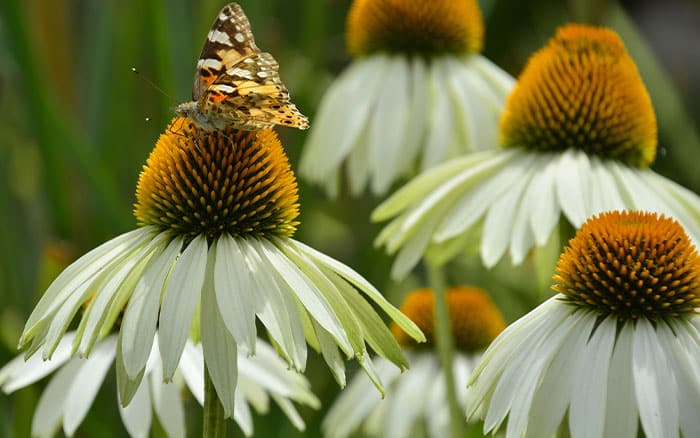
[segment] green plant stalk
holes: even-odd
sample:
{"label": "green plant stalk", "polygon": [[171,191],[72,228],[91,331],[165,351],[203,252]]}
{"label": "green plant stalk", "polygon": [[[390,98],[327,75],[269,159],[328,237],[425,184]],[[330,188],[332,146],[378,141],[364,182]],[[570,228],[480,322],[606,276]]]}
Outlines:
{"label": "green plant stalk", "polygon": [[457,399],[453,367],[454,341],[452,335],[446,298],[447,287],[444,273],[442,269],[429,261],[426,264],[429,284],[435,294],[435,328],[437,349],[445,379],[446,391],[450,412],[450,429],[452,438],[460,438],[464,436],[465,418]]}
{"label": "green plant stalk", "polygon": [[204,388],[205,392],[204,397],[203,428],[203,438],[224,438],[226,435],[226,422],[224,409],[214,387],[213,383],[205,365],[204,370]]}

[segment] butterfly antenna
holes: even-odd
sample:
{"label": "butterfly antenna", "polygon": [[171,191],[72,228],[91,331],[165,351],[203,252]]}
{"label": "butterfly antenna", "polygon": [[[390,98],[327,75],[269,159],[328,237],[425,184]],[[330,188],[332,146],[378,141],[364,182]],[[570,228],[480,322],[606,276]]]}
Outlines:
{"label": "butterfly antenna", "polygon": [[141,73],[134,67],[131,68],[131,69],[133,73],[146,83],[159,92],[171,101],[174,101],[173,97],[169,95],[163,90],[158,86],[150,79]]}

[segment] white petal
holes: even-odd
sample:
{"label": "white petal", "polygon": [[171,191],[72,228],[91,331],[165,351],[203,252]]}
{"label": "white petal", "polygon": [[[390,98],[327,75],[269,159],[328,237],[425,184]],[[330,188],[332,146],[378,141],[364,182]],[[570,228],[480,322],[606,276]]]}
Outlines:
{"label": "white petal", "polygon": [[637,322],[634,332],[633,349],[633,370],[635,390],[641,421],[646,436],[663,437],[674,437],[679,435],[679,423],[678,402],[673,375],[669,371],[669,366],[665,357],[654,328],[645,318],[640,318]]}
{"label": "white petal", "polygon": [[632,367],[632,354],[634,323],[628,322],[623,325],[618,335],[610,363],[610,370],[608,376],[608,387],[606,407],[605,432],[604,436],[626,438],[634,438],[638,436],[638,423],[639,419],[634,387],[634,379]]}
{"label": "white petal", "polygon": [[[345,387],[346,383],[345,368],[344,362],[337,345],[332,336],[319,326],[316,330],[321,353],[333,376],[336,381],[341,388]],[[317,325],[314,321],[314,326],[318,326]]]}
{"label": "white petal", "polygon": [[617,184],[614,177],[606,166],[604,161],[602,161],[596,157],[591,157],[590,161],[592,175],[591,180],[591,207],[590,214],[592,215],[607,211],[620,209],[625,205],[620,194],[617,189]]}
{"label": "white petal", "polygon": [[528,213],[530,226],[534,234],[537,245],[542,246],[546,243],[554,227],[557,223],[561,212],[560,210],[555,188],[556,184],[556,175],[558,163],[558,154],[544,154],[539,164],[540,169],[533,177],[528,188],[526,196],[530,209]]}
{"label": "white petal", "polygon": [[478,54],[476,54],[469,57],[469,62],[480,71],[482,77],[490,83],[495,93],[500,96],[505,103],[505,98],[509,95],[515,83],[515,79],[506,72],[483,56]]}
{"label": "white petal", "polygon": [[[506,431],[507,436],[522,436],[527,427],[528,415],[532,408],[534,395],[542,379],[542,375],[547,373],[547,369],[554,359],[560,354],[562,345],[566,342],[581,343],[572,352],[573,362],[578,368],[583,360],[582,357],[585,353],[585,342],[588,338],[595,323],[595,315],[585,314],[576,319],[577,315],[572,315],[573,324],[569,325],[567,320],[560,324],[544,338],[536,350],[534,359],[532,356],[526,361],[514,363],[527,364],[527,369],[521,374],[521,378],[515,383],[516,392],[512,403]],[[574,374],[574,380],[579,373],[577,368]],[[569,333],[574,333],[573,339],[569,338]],[[507,377],[505,371],[503,378]]]}
{"label": "white petal", "polygon": [[368,115],[374,103],[374,98],[382,81],[386,76],[384,72],[388,63],[388,57],[381,55],[376,55],[353,63],[336,81],[326,93],[319,107],[318,114],[306,145],[300,166],[302,175],[317,181],[325,179],[329,173],[329,169],[336,169],[351,150],[365,126]]}
{"label": "white petal", "polygon": [[78,352],[82,355],[88,355],[105,323],[110,321],[108,309],[115,303],[119,303],[118,308],[121,309],[137,284],[137,280],[145,265],[155,252],[162,245],[166,235],[162,232],[142,248],[127,257],[114,268],[100,283],[94,296],[80,322],[74,346],[79,342],[77,346]]}
{"label": "white petal", "polygon": [[399,175],[402,169],[398,168],[398,158],[402,152],[402,148],[408,117],[408,94],[409,90],[408,75],[409,68],[408,61],[402,56],[395,56],[390,59],[383,81],[383,85],[376,96],[377,100],[369,120],[369,164],[372,175],[372,190],[374,194],[380,195],[386,192],[390,185]]}
{"label": "white petal", "polygon": [[240,427],[246,437],[253,436],[254,430],[252,414],[246,399],[237,387],[235,403],[236,405],[234,415],[234,420]]}
{"label": "white petal", "polygon": [[207,245],[206,238],[200,235],[191,241],[178,260],[169,277],[164,293],[159,322],[160,351],[163,362],[164,379],[171,379],[175,371],[186,342],[204,280],[207,258]]}
{"label": "white petal", "polygon": [[68,392],[65,402],[63,425],[63,429],[67,436],[72,436],[85,417],[115,357],[117,337],[113,334],[96,345],[89,358],[85,360],[67,392]]}
{"label": "white petal", "polygon": [[[162,372],[162,367],[154,367],[150,375],[150,385],[153,402],[153,406],[160,423],[169,438],[185,438],[186,434],[185,425],[185,413],[179,387],[174,383],[163,383]],[[183,361],[185,355],[183,351]]]}
{"label": "white petal", "polygon": [[76,376],[84,363],[84,360],[74,358],[58,371],[44,390],[38,402],[32,421],[32,436],[47,437],[53,436],[56,430],[59,426],[64,415],[65,403],[68,393],[68,388],[71,387]]}
{"label": "white petal", "polygon": [[587,186],[587,182],[589,175],[582,171],[581,160],[588,160],[584,153],[578,153],[571,150],[566,150],[559,158],[555,177],[557,198],[563,212],[571,224],[576,228],[580,228],[587,218],[587,201],[584,186]]}
{"label": "white petal", "polygon": [[333,308],[324,295],[308,277],[292,262],[273,245],[268,241],[258,241],[256,246],[259,254],[269,262],[266,266],[274,267],[274,271],[288,284],[288,291],[296,295],[304,307],[319,324],[334,337],[337,343],[346,351],[353,351],[343,326],[336,315]]}
{"label": "white petal", "polygon": [[525,185],[521,182],[529,180],[533,170],[516,168],[512,173],[518,178],[519,184],[509,185],[509,190],[496,198],[496,202],[491,205],[487,213],[482,234],[482,239],[480,247],[481,256],[485,267],[490,268],[494,266],[502,257],[509,245],[514,223],[518,208],[523,201],[521,196]]}
{"label": "white petal", "polygon": [[[700,431],[700,387],[700,358],[691,355],[692,353],[681,343],[682,335],[677,335],[664,323],[658,323],[657,328],[661,346],[665,351],[665,355],[669,360],[674,377],[678,393],[679,417],[680,428],[683,436],[693,436]],[[687,330],[681,323],[673,326],[677,334],[679,330]],[[700,348],[700,344],[694,344]]]}
{"label": "white petal", "polygon": [[[350,187],[350,191],[353,196],[359,197],[365,189],[368,183],[370,176],[370,164],[367,159],[370,153],[369,133],[366,128],[358,138],[355,145],[349,155],[346,164],[348,183]],[[332,176],[335,182],[340,178],[339,172],[335,171]],[[328,181],[325,185],[329,186]],[[333,189],[337,192],[337,188]]]}
{"label": "white petal", "polygon": [[255,248],[254,239],[248,239],[240,245],[245,252],[253,278],[257,286],[255,292],[265,297],[265,305],[258,315],[261,321],[286,357],[297,370],[303,370],[306,364],[307,350],[304,333],[295,298],[282,288],[272,270],[260,257]]}
{"label": "white petal", "polygon": [[151,402],[147,383],[143,382],[139,387],[128,406],[122,408],[122,401],[118,402],[120,415],[127,431],[132,438],[145,438],[149,436],[151,425],[152,416],[151,407]]}
{"label": "white petal", "polygon": [[244,254],[235,239],[225,232],[216,243],[216,264],[214,274],[214,285],[216,293],[216,297],[222,317],[226,327],[239,345],[252,354],[255,352],[256,338],[255,315],[256,304],[255,291]]}
{"label": "white petal", "polygon": [[426,144],[423,155],[421,166],[421,170],[423,171],[440,163],[446,158],[450,145],[452,142],[455,123],[450,97],[444,84],[445,78],[445,67],[444,63],[436,62],[431,62],[429,69],[429,90],[430,90],[427,116],[428,120],[428,128]]}
{"label": "white petal", "polygon": [[296,429],[300,431],[305,431],[305,424],[303,420],[291,401],[282,397],[272,394],[272,397]]}
{"label": "white petal", "polygon": [[0,371],[0,383],[4,392],[8,394],[34,383],[46,376],[65,363],[69,358],[71,350],[71,344],[75,334],[74,332],[68,332],[61,340],[51,360],[44,361],[40,355],[34,355],[25,362],[24,356],[20,355],[16,357],[4,366]]}
{"label": "white petal", "polygon": [[428,86],[428,64],[422,57],[412,57],[410,68],[410,103],[406,104],[409,111],[408,122],[405,128],[405,133],[401,147],[401,152],[397,158],[399,168],[403,171],[409,168],[417,161],[418,151],[425,141],[427,120],[426,113],[428,106],[429,93]]}
{"label": "white petal", "polygon": [[201,346],[201,344],[195,345],[188,340],[183,351],[182,357],[180,362],[179,369],[190,391],[201,406],[204,404],[204,361]]}
{"label": "white petal", "polygon": [[423,389],[429,387],[438,374],[431,356],[421,355],[411,363],[411,369],[398,379],[397,379],[390,395],[390,399],[384,402],[390,402],[384,427],[384,435],[399,438],[405,438],[412,435],[413,429],[423,410],[423,406],[426,401],[426,394]]}
{"label": "white petal", "polygon": [[200,322],[201,326],[201,339],[205,364],[224,410],[226,418],[232,417],[234,412],[235,398],[235,392],[237,381],[237,349],[235,340],[227,329],[221,316],[214,289],[214,280],[215,252],[211,251],[207,264],[205,281],[202,289],[201,312]]}
{"label": "white petal", "polygon": [[574,380],[574,392],[572,396],[569,417],[570,430],[572,438],[581,437],[596,437],[603,436],[606,409],[605,404],[608,390],[615,390],[614,387],[607,388],[608,376],[617,323],[616,318],[608,317],[599,324],[585,348],[586,352],[581,356],[583,360],[580,366],[580,373]]}
{"label": "white petal", "polygon": [[180,237],[172,240],[164,250],[153,258],[144,272],[135,289],[126,309],[120,331],[122,338],[122,351],[124,367],[129,377],[133,379],[144,367],[151,353],[156,328],[161,297],[167,276],[171,269],[179,253],[182,243]]}
{"label": "white petal", "polygon": [[47,289],[34,309],[27,322],[20,341],[20,346],[24,345],[38,328],[37,325],[43,318],[52,313],[71,295],[76,288],[96,275],[115,258],[131,251],[153,236],[154,229],[150,227],[142,227],[119,236],[97,247],[81,257],[62,272]]}

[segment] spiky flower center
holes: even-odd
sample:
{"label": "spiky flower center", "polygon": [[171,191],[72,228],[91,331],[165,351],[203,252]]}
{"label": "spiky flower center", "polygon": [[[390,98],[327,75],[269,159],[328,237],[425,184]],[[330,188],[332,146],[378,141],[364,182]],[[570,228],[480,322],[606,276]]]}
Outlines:
{"label": "spiky flower center", "polygon": [[674,220],[654,213],[634,212],[607,212],[589,219],[570,242],[558,262],[553,289],[565,295],[565,300],[575,305],[591,308],[601,315],[615,315],[621,320],[635,320],[641,317],[657,319],[695,313],[700,306],[700,256],[680,224]]}
{"label": "spiky flower center", "polygon": [[354,56],[361,56],[376,52],[383,52],[431,55],[448,53],[461,54],[478,52],[482,49],[484,28],[482,15],[476,0],[355,0],[349,12],[347,26],[347,44],[349,52]]}
{"label": "spiky flower center", "polygon": [[222,131],[205,131],[183,118],[176,118],[164,134],[160,137],[139,178],[136,194],[135,214],[139,225],[153,225],[190,239],[202,234],[211,240],[226,232],[234,236],[290,236],[295,232],[299,210],[296,180],[280,142],[273,131],[241,131],[233,129]]}
{"label": "spiky flower center", "polygon": [[648,167],[655,158],[657,142],[657,125],[650,98],[635,66],[618,35],[610,29],[571,24],[560,28],[547,45],[532,56],[507,101],[501,121],[501,144],[506,147],[524,147],[532,150],[557,151],[573,148],[601,157],[619,160],[631,166]]}
{"label": "spiky flower center", "polygon": [[[478,288],[469,286],[456,286],[448,289],[446,296],[452,331],[456,349],[466,352],[474,352],[486,348],[491,342],[505,327],[505,322],[501,314],[486,292]],[[407,296],[401,308],[402,312],[406,315],[419,327],[426,337],[426,342],[418,344],[396,325],[392,323],[392,332],[400,344],[414,348],[434,348],[435,322],[434,313],[435,295],[431,289],[423,288],[414,291]]]}

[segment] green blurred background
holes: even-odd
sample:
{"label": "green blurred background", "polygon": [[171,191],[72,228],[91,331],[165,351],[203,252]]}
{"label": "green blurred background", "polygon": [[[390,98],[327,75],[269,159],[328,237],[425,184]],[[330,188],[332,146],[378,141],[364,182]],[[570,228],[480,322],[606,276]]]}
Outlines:
{"label": "green blurred background", "polygon": [[[134,227],[132,207],[137,176],[157,138],[173,115],[171,107],[190,98],[194,65],[212,20],[226,1],[216,0],[121,0],[1,0],[0,5],[0,243],[0,366],[15,355],[15,347],[25,319],[48,283],[71,260],[100,243]],[[695,0],[646,1],[481,0],[487,27],[485,55],[516,76],[530,53],[543,45],[557,26],[568,21],[599,22],[613,27],[622,37],[636,62],[652,97],[659,125],[660,149],[653,169],[700,193],[700,137],[700,6]],[[299,108],[312,119],[325,88],[350,60],[344,49],[344,22],[350,0],[240,0],[252,24],[258,46],[274,54],[281,66],[281,74]],[[391,260],[370,244],[381,226],[368,223],[369,213],[380,200],[371,198],[328,201],[319,190],[301,182],[301,226],[296,237],[356,268],[399,304],[401,295],[413,287],[423,285],[420,272],[397,286],[387,279]],[[508,270],[506,277],[465,264],[450,271],[451,281],[479,284],[488,287],[510,321],[537,302],[527,290],[535,288],[533,274],[526,266],[514,272],[506,266],[496,267],[496,272]],[[255,418],[257,436],[319,436],[319,420],[339,389],[318,357],[312,354],[307,373],[325,407],[319,412],[302,408],[308,431],[299,435],[275,407],[269,416]],[[26,437],[42,384],[8,395],[0,394],[0,437]],[[112,373],[77,436],[126,437],[117,411],[114,378]],[[295,169],[306,133],[282,128],[279,132]],[[199,436],[201,410],[190,397],[187,424],[192,436]],[[173,97],[167,98],[139,79],[130,71],[135,67]],[[235,437],[242,433],[231,423],[228,434]],[[163,436],[156,425],[155,436]]]}

